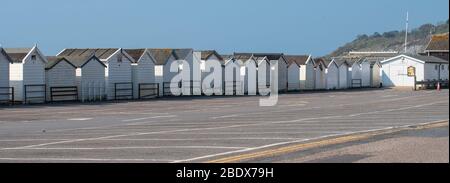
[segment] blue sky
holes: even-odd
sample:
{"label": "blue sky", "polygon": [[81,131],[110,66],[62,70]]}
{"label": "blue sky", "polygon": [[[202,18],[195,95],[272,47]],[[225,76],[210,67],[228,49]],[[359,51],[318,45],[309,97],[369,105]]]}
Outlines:
{"label": "blue sky", "polygon": [[68,47],[113,47],[136,48],[143,47],[156,48],[167,47],[205,49],[217,49],[220,53],[245,52],[283,52],[289,54],[312,54],[318,56],[324,55],[334,50],[339,46],[354,39],[356,35],[404,29],[406,11],[410,11],[410,26],[415,27],[425,23],[435,23],[447,20],[449,13],[449,0],[125,0],[0,0],[0,43],[5,47],[28,47],[37,42],[44,53],[49,55],[58,53],[62,49]]}

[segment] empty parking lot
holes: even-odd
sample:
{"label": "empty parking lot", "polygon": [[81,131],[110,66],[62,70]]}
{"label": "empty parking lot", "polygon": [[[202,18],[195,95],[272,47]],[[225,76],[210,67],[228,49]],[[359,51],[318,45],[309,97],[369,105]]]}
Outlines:
{"label": "empty parking lot", "polygon": [[234,155],[334,136],[401,126],[435,122],[449,119],[449,90],[438,91],[418,91],[385,89],[383,90],[361,90],[333,92],[298,93],[280,95],[278,105],[271,107],[258,107],[260,97],[191,97],[158,99],[149,101],[87,104],[66,104],[4,107],[0,107],[0,162],[165,162],[203,162]]}

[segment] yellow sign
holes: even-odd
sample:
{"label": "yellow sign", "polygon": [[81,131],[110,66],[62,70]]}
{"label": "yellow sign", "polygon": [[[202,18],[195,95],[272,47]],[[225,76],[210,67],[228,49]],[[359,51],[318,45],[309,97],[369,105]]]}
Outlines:
{"label": "yellow sign", "polygon": [[415,75],[415,67],[411,66],[407,68],[407,75],[410,77],[414,77]]}

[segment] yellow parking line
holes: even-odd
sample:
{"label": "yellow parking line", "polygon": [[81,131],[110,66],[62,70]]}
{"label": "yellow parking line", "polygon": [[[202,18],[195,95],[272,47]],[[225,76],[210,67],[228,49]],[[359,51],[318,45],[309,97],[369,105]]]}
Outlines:
{"label": "yellow parking line", "polygon": [[240,162],[246,160],[265,157],[270,157],[283,154],[286,154],[298,151],[325,146],[357,141],[360,140],[367,139],[374,136],[393,133],[405,130],[416,129],[422,129],[435,128],[439,127],[448,126],[448,121],[441,121],[436,123],[421,125],[417,126],[413,128],[407,129],[406,128],[398,129],[383,130],[374,132],[370,132],[362,134],[358,134],[343,136],[331,139],[327,139],[309,143],[295,145],[273,149],[257,152],[245,154],[208,161],[205,163],[227,163]]}

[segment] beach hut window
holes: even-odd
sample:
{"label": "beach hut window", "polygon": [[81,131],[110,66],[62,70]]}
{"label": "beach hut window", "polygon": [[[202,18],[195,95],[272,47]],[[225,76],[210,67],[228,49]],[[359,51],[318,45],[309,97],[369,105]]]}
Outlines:
{"label": "beach hut window", "polygon": [[155,66],[155,75],[158,76],[163,76],[163,66]]}
{"label": "beach hut window", "polygon": [[245,67],[241,67],[240,70],[241,75],[244,76],[246,75],[246,68]]}

